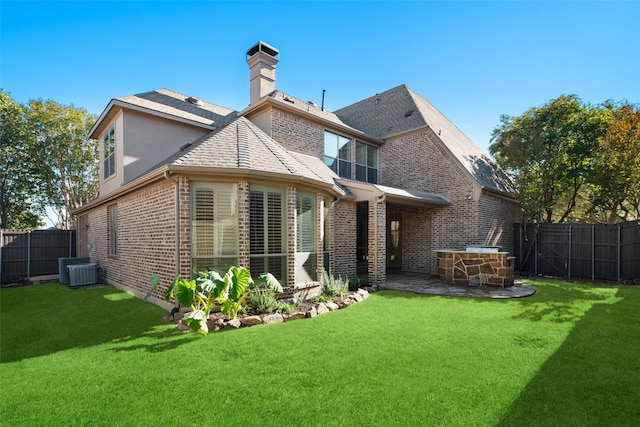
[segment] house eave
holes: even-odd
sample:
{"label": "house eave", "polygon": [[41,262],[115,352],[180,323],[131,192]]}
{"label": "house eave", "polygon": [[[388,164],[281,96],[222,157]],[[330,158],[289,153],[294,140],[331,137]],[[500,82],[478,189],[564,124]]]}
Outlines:
{"label": "house eave", "polygon": [[503,191],[491,187],[483,186],[482,185],[481,190],[484,192],[490,193],[493,196],[509,201],[513,202],[518,203],[517,196],[517,194]]}
{"label": "house eave", "polygon": [[169,165],[166,170],[171,173],[205,177],[220,176],[226,179],[241,179],[245,178],[249,180],[264,179],[273,182],[277,182],[285,184],[289,183],[297,183],[317,188],[321,188],[329,191],[334,195],[341,197],[345,195],[344,191],[334,184],[298,175],[290,175],[274,172],[240,168],[226,168],[199,166],[191,166]]}
{"label": "house eave", "polygon": [[328,128],[351,135],[363,142],[369,142],[381,146],[385,144],[385,140],[373,137],[359,130],[349,126],[331,121],[307,111],[292,106],[285,102],[266,96],[238,113],[238,116],[244,116],[248,118],[252,115],[263,110],[269,106],[273,106],[286,111],[306,118],[312,121],[317,122]]}
{"label": "house eave", "polygon": [[274,172],[237,168],[221,168],[168,165],[164,165],[128,183],[116,190],[106,195],[93,200],[72,212],[73,215],[78,215],[91,209],[114,200],[129,193],[164,179],[165,172],[176,175],[185,175],[210,179],[216,177],[226,181],[242,179],[253,180],[265,180],[285,184],[297,183],[306,186],[325,190],[334,196],[341,197],[345,196],[345,192],[334,184],[301,176],[292,176]]}
{"label": "house eave", "polygon": [[112,99],[100,116],[89,132],[89,138],[95,139],[99,138],[104,128],[103,124],[107,124],[112,120],[105,120],[116,116],[118,112],[125,109],[139,112],[166,119],[210,130],[216,129],[215,123],[207,124],[197,121],[184,118],[152,109],[143,107],[116,99]]}
{"label": "house eave", "polygon": [[399,205],[435,208],[450,206],[451,202],[443,195],[415,191],[356,181],[350,180],[340,179],[339,183],[349,189],[354,195],[356,202],[367,201],[384,196],[386,201]]}

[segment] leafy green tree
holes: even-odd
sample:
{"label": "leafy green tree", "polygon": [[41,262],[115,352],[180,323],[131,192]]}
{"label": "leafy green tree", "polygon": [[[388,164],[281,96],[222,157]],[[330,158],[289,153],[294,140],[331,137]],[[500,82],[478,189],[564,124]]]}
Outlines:
{"label": "leafy green tree", "polygon": [[594,160],[598,145],[598,139],[604,135],[611,121],[611,110],[602,106],[585,105],[576,95],[563,95],[540,107],[531,108],[518,117],[501,116],[501,124],[492,132],[492,143],[489,148],[498,163],[512,178],[519,192],[519,200],[529,220],[537,222],[563,222],[571,215],[577,204],[584,185],[590,181],[594,172]]}
{"label": "leafy green tree", "polygon": [[640,218],[640,110],[637,105],[622,104],[613,113],[613,120],[606,133],[600,140],[600,145],[596,159],[595,176],[593,185],[591,212],[595,213],[606,222],[626,221]]}
{"label": "leafy green tree", "polygon": [[97,196],[99,185],[98,142],[88,138],[88,132],[96,118],[85,110],[69,106],[63,106],[53,101],[33,100],[29,102],[28,117],[29,130],[34,140],[32,146],[32,156],[42,160],[38,176],[40,195],[43,204],[52,208],[57,213],[57,225],[65,230],[73,227],[72,211]]}
{"label": "leafy green tree", "polygon": [[31,139],[27,129],[27,111],[25,107],[14,100],[9,93],[0,90],[0,228],[22,228],[27,229],[36,228],[43,225],[41,217],[42,209],[34,202],[37,193],[36,174],[37,166],[29,153],[31,148]]}

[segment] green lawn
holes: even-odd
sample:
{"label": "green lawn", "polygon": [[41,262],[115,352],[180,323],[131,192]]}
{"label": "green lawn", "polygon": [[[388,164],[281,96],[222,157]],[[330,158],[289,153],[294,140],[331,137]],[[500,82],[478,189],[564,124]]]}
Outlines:
{"label": "green lawn", "polygon": [[179,426],[183,425],[272,426],[378,426],[541,426],[638,425],[640,411],[640,287],[597,286],[551,281],[530,281],[539,288],[535,296],[519,300],[487,300],[422,296],[385,291],[346,309],[305,320],[213,333],[205,337],[182,333],[160,321],[164,311],[110,287],[95,289],[71,289],[54,284],[0,290],[0,426],[89,426]]}

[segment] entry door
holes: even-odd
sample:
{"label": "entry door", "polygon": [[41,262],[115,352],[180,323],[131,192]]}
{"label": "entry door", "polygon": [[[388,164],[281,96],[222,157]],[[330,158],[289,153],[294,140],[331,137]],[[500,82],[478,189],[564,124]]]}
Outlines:
{"label": "entry door", "polygon": [[402,269],[402,255],[401,224],[401,220],[399,216],[393,216],[388,218],[387,225],[387,269]]}

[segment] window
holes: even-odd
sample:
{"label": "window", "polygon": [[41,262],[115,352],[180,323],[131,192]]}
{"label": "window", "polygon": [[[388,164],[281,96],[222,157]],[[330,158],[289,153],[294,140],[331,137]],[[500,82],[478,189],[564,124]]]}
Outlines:
{"label": "window", "polygon": [[296,202],[296,236],[297,240],[296,251],[296,282],[305,282],[317,280],[317,259],[318,255],[317,248],[317,206],[316,195],[312,193],[298,192]]}
{"label": "window", "polygon": [[192,269],[194,273],[206,270],[216,270],[223,275],[231,265],[237,265],[237,193],[236,184],[206,183],[193,183],[191,189],[191,247]]}
{"label": "window", "polygon": [[352,178],[351,169],[351,142],[348,138],[326,131],[324,132],[324,151],[325,155],[324,160],[325,164],[332,169],[339,177],[351,179]]}
{"label": "window", "polygon": [[108,178],[115,174],[115,127],[112,125],[108,131],[104,134],[103,139],[104,163],[104,179]]}
{"label": "window", "polygon": [[280,188],[265,187],[251,185],[250,191],[250,268],[253,274],[259,275],[264,272],[270,272],[279,280],[284,282],[286,278],[286,207],[284,190]]}
{"label": "window", "polygon": [[116,256],[118,253],[118,232],[117,209],[117,205],[109,205],[107,211],[108,223],[109,255]]}
{"label": "window", "polygon": [[356,180],[376,184],[378,183],[378,152],[377,148],[358,141],[356,141]]}

